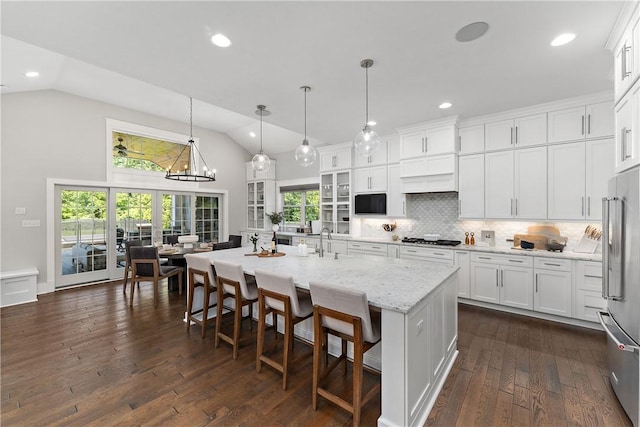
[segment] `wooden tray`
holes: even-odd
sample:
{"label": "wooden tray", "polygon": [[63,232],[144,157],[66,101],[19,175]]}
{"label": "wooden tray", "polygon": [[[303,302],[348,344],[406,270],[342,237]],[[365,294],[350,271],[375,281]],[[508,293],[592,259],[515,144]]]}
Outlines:
{"label": "wooden tray", "polygon": [[194,248],[193,251],[196,252],[205,252],[212,251],[212,248]]}
{"label": "wooden tray", "polygon": [[285,253],[279,252],[278,252],[274,254],[269,252],[270,253],[257,253],[256,255],[261,258],[274,257],[281,257],[286,255]]}

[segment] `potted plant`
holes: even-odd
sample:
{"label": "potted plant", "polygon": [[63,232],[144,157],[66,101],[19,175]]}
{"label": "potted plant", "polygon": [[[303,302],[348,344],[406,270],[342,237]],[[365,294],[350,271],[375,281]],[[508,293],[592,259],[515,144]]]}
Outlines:
{"label": "potted plant", "polygon": [[273,225],[272,228],[273,231],[278,231],[279,227],[279,224],[283,221],[284,217],[284,216],[283,212],[273,212],[269,214],[268,215]]}
{"label": "potted plant", "polygon": [[257,252],[257,243],[259,239],[259,237],[258,233],[255,233],[251,236],[250,234],[249,239],[253,245],[253,251],[254,253]]}

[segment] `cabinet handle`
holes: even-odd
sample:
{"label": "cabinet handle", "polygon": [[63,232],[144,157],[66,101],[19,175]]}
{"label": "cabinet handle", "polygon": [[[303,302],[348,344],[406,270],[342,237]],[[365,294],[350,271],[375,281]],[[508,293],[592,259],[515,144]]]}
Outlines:
{"label": "cabinet handle", "polygon": [[518,126],[515,126],[515,144],[518,144]]}
{"label": "cabinet handle", "polygon": [[444,256],[446,254],[442,253],[439,253],[435,252],[432,254],[440,256]]}
{"label": "cabinet handle", "polygon": [[590,127],[591,119],[591,114],[588,114],[587,119],[587,134],[590,135],[591,133],[591,125]]}
{"label": "cabinet handle", "polygon": [[581,197],[581,216],[584,216],[585,212],[585,201],[584,197],[585,196]]}
{"label": "cabinet handle", "polygon": [[627,53],[630,49],[630,46],[627,46],[625,42],[625,44],[621,50],[621,80],[623,80],[628,76],[631,74],[627,69]]}
{"label": "cabinet handle", "polygon": [[510,206],[511,210],[510,215],[513,216],[513,198],[511,198],[510,201]]}
{"label": "cabinet handle", "polygon": [[513,137],[514,132],[514,128],[512,126],[510,129],[511,134],[510,137],[510,144],[513,145],[514,141],[514,135]]}
{"label": "cabinet handle", "polygon": [[421,146],[421,150],[424,154],[425,150],[425,139],[423,136],[421,139],[422,142],[420,143],[422,144]]}
{"label": "cabinet handle", "polygon": [[461,148],[461,136],[459,136],[458,139],[458,150],[459,152],[462,151]]}
{"label": "cabinet handle", "polygon": [[496,287],[500,286],[499,285],[499,272],[500,271],[496,270]]}
{"label": "cabinet handle", "polygon": [[406,214],[405,209],[405,200],[403,200],[402,205],[402,212],[404,216]]}
{"label": "cabinet handle", "polygon": [[507,261],[517,263],[521,263],[525,262],[522,260],[518,260],[510,259]]}
{"label": "cabinet handle", "polygon": [[500,277],[501,287],[504,287],[504,270],[500,270],[501,278]]}
{"label": "cabinet handle", "polygon": [[587,199],[587,216],[591,217],[590,208],[590,196],[588,196]]}
{"label": "cabinet handle", "polygon": [[588,305],[584,305],[584,308],[599,310],[602,310],[603,308],[604,307],[599,307]]}
{"label": "cabinet handle", "polygon": [[547,262],[543,263],[545,265],[559,267],[561,267],[561,264],[551,263],[545,263]]}
{"label": "cabinet handle", "polygon": [[428,137],[425,137],[425,148],[424,152],[427,153],[428,151]]}
{"label": "cabinet handle", "polygon": [[538,290],[538,273],[536,273],[535,276],[535,291],[537,294]]}
{"label": "cabinet handle", "polygon": [[583,114],[582,117],[581,134],[584,135],[585,133],[585,117]]}
{"label": "cabinet handle", "polygon": [[518,200],[519,199],[515,198],[515,216],[518,216]]}
{"label": "cabinet handle", "polygon": [[478,260],[479,259],[491,260],[493,258],[487,257],[478,256]]}
{"label": "cabinet handle", "polygon": [[627,154],[627,135],[632,132],[631,131],[631,130],[625,127],[622,130],[621,141],[622,139],[622,159],[623,161],[631,157],[633,156],[631,154]]}
{"label": "cabinet handle", "polygon": [[414,250],[407,250],[407,252],[415,253],[418,251]]}
{"label": "cabinet handle", "polygon": [[380,247],[374,246],[372,246],[372,249],[380,249]]}

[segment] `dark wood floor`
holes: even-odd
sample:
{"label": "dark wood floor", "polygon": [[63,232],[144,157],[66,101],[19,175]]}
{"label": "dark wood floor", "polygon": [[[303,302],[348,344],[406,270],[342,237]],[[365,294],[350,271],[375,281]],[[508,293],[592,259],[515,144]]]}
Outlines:
{"label": "dark wood floor", "polygon": [[[202,340],[195,325],[189,334],[180,318],[185,306],[177,293],[162,292],[158,308],[153,307],[151,289],[143,287],[130,310],[119,285],[105,284],[41,295],[38,302],[1,309],[1,422],[2,426],[79,425],[173,425],[177,426],[220,425],[316,425],[351,426],[351,417],[345,412],[321,400],[318,411],[311,410],[311,358],[306,358],[294,369],[287,392],[282,390],[280,376],[266,366],[259,375],[255,371],[255,339],[240,349],[240,360],[232,360],[230,347],[224,344],[218,349],[213,348],[212,323],[206,339]],[[611,392],[606,376],[603,333],[460,305],[459,356],[426,425],[450,426],[537,425],[631,425]],[[363,412],[363,425],[374,426],[380,413],[380,397],[367,404]],[[337,387],[347,389],[351,378],[338,375],[334,380]],[[309,348],[300,343],[296,348],[297,354],[311,353]],[[375,375],[366,375],[368,384],[380,380]]]}

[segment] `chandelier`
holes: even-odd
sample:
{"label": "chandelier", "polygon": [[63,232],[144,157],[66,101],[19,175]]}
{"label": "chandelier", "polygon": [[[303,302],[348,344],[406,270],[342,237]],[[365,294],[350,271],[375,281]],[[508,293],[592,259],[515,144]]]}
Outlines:
{"label": "chandelier", "polygon": [[299,88],[304,91],[304,138],[302,142],[295,151],[295,157],[296,161],[300,166],[307,167],[314,163],[316,159],[317,155],[317,151],[314,147],[309,144],[307,137],[307,92],[312,89],[308,86],[303,86]]}
{"label": "chandelier", "polygon": [[[210,170],[198,149],[193,138],[193,130],[192,97],[190,97],[190,137],[188,142],[181,151],[172,165],[166,169],[166,173],[165,178],[171,180],[191,182],[205,182],[216,181],[216,169]],[[183,165],[182,170],[179,163],[183,153],[188,147],[190,148],[189,157],[189,163]],[[202,164],[202,174],[198,173],[196,158],[196,153]],[[177,165],[176,169],[173,168]]]}

